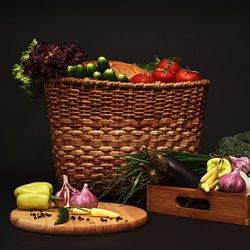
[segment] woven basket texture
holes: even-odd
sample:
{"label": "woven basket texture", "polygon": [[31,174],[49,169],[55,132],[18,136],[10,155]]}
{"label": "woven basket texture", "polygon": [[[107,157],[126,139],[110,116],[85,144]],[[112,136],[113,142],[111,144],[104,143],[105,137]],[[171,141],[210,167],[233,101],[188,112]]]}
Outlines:
{"label": "woven basket texture", "polygon": [[94,80],[87,78],[82,79],[72,78],[59,78],[57,79],[49,79],[45,85],[45,92],[52,143],[52,153],[59,182],[61,182],[63,173],[67,175],[71,184],[75,187],[81,188],[84,183],[95,184],[95,191],[99,193],[105,189],[103,178],[114,171],[122,163],[121,159],[113,156],[126,154],[137,151],[144,145],[153,149],[170,149],[191,152],[198,152],[200,143],[209,80],[203,80],[194,82],[164,83],[157,82],[148,84],[142,83],[128,83]]}

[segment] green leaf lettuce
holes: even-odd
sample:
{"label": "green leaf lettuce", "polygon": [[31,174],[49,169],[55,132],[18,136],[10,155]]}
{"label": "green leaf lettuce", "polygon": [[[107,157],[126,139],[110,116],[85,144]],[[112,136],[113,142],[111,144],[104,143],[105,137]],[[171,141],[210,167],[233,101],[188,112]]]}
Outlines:
{"label": "green leaf lettuce", "polygon": [[29,96],[33,97],[37,97],[36,90],[39,85],[39,87],[40,89],[41,84],[37,84],[38,86],[35,88],[34,89],[33,81],[30,77],[29,75],[24,74],[24,66],[25,62],[29,59],[30,55],[32,52],[34,48],[38,43],[36,39],[33,39],[27,50],[23,52],[19,64],[15,64],[12,69],[12,76],[17,80],[21,82],[21,87],[26,91]]}

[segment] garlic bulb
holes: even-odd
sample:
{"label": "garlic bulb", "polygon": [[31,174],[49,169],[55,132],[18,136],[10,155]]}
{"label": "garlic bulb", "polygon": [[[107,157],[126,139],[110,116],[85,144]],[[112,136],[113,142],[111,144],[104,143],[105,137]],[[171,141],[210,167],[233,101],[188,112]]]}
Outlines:
{"label": "garlic bulb", "polygon": [[240,170],[240,174],[243,179],[244,179],[246,186],[246,194],[250,194],[250,179],[245,172],[241,171]]}
{"label": "garlic bulb", "polygon": [[242,177],[241,178],[240,171],[237,169],[234,170],[234,171],[221,177],[219,181],[219,186],[221,190],[227,192],[231,192],[235,193],[240,192],[244,190],[246,186],[245,182]]}
{"label": "garlic bulb", "polygon": [[77,193],[71,197],[70,204],[71,207],[88,208],[96,208],[98,204],[98,201],[95,195],[91,193],[89,189],[88,190],[88,185],[85,183],[81,191],[82,192]]}
{"label": "garlic bulb", "polygon": [[55,196],[60,197],[63,199],[59,201],[54,201],[55,205],[58,207],[70,207],[70,200],[72,195],[79,193],[79,190],[78,190],[74,188],[69,184],[68,179],[66,175],[63,175],[63,184],[61,189],[57,192]]}
{"label": "garlic bulb", "polygon": [[246,172],[244,173],[248,173],[250,170],[250,158],[248,157],[237,157],[229,156],[231,163],[232,161],[233,168],[238,168],[240,170]]}

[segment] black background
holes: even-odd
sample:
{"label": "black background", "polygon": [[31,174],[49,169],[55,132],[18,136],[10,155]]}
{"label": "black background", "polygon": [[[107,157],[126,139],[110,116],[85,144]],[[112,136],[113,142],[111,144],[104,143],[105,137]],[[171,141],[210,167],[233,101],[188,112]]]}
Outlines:
{"label": "black background", "polygon": [[249,70],[250,60],[250,46],[249,9],[243,4],[227,1],[201,3],[197,1],[118,1],[44,1],[36,2],[25,1],[1,3],[1,37],[0,41],[1,55],[0,126],[1,187],[0,230],[4,249],[48,249],[58,247],[62,249],[70,248],[83,249],[128,249],[135,246],[139,249],[163,248],[176,249],[248,249],[250,231],[245,227],[154,214],[150,214],[149,221],[145,227],[129,232],[112,235],[76,237],[47,236],[20,231],[10,226],[8,220],[8,214],[15,206],[12,191],[17,185],[37,180],[45,180],[57,185],[51,153],[50,136],[44,99],[30,99],[11,76],[11,67],[18,62],[22,52],[34,37],[39,41],[53,42],[74,41],[87,51],[90,59],[94,59],[100,55],[104,55],[110,59],[142,63],[152,60],[155,55],[161,58],[169,56],[181,56],[183,60],[182,64],[200,72],[203,77],[211,80],[205,117],[204,130],[200,153],[210,153],[220,137],[250,130],[249,108],[250,78]]}

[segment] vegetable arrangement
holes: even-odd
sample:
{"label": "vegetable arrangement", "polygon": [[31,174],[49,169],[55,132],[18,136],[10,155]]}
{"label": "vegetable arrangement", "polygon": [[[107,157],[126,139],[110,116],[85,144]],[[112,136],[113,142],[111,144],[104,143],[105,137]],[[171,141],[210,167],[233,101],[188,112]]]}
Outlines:
{"label": "vegetable arrangement", "polygon": [[[113,178],[108,178],[105,192],[99,198],[104,197],[118,187],[118,202],[126,202],[149,183],[181,187],[200,189],[207,193],[211,191],[238,192],[250,192],[250,180],[248,176],[250,172],[250,131],[222,138],[215,147],[214,155],[195,154],[168,150],[150,150],[146,148],[141,151],[120,157],[127,162],[111,174]],[[12,73],[15,79],[21,81],[21,86],[30,97],[42,96],[44,84],[48,78],[68,77],[83,78],[87,77],[92,79],[133,83],[149,83],[158,82],[167,83],[191,81],[198,81],[202,79],[199,72],[181,67],[180,58],[170,58],[160,59],[156,57],[155,61],[144,65],[137,64],[143,73],[135,73],[129,76],[125,71],[117,73],[112,67],[111,62],[105,56],[99,56],[96,61],[87,61],[87,55],[84,50],[72,42],[61,44],[48,44],[34,39],[27,50],[23,52],[19,63],[13,66]],[[86,183],[81,190],[77,190],[69,184],[67,176],[63,175],[63,187],[52,197],[53,188],[51,184],[44,182],[32,183],[18,187],[14,193],[17,200],[17,206],[22,209],[48,210],[53,200],[60,216],[54,225],[68,222],[70,213],[115,218],[120,217],[116,213],[98,208],[98,199],[88,188]]]}
{"label": "vegetable arrangement", "polygon": [[135,76],[130,80],[133,82],[148,82],[146,83],[152,82],[159,81],[164,83],[173,82],[196,81],[201,80],[201,77],[198,71],[192,71],[188,68],[186,69],[182,69],[180,65],[180,58],[172,58],[164,59],[160,60],[160,59],[156,57],[155,62],[144,65],[140,65],[144,68],[148,70],[151,74],[140,74]]}
{"label": "vegetable arrangement", "polygon": [[[96,197],[93,193],[89,191],[87,184],[84,185],[81,191],[74,188],[69,184],[67,176],[63,174],[63,184],[61,189],[57,192],[55,196],[52,196],[53,188],[51,184],[47,182],[34,182],[22,185],[18,187],[14,190],[14,194],[16,198],[16,203],[18,208],[22,210],[40,210],[41,215],[37,217],[37,214],[31,212],[31,215],[34,216],[34,219],[41,218],[43,214],[43,216],[51,216],[50,210],[58,210],[58,217],[54,224],[55,225],[66,223],[70,218],[70,214],[72,215],[71,218],[74,219],[73,215],[86,215],[94,217],[117,219],[118,222],[120,218],[121,219],[119,214],[115,212],[106,209],[98,208],[98,201]],[[55,208],[51,203],[53,199]]]}
{"label": "vegetable arrangement", "polygon": [[[202,190],[207,193],[211,191],[238,192],[246,192],[250,191],[250,180],[247,175],[250,175],[250,157],[237,157],[227,154],[214,156],[214,154],[209,155],[197,154],[167,150],[159,151],[156,150],[152,151],[144,148],[144,151],[133,153],[121,157],[127,162],[114,172],[112,179],[107,182],[107,187],[105,191],[100,197],[101,198],[107,195],[114,190],[115,187],[119,187],[118,192],[118,202],[124,203],[142,189],[149,183],[180,187],[193,188],[197,188]],[[248,132],[233,136],[236,137],[244,135],[248,135]],[[218,149],[221,139],[215,148]]]}
{"label": "vegetable arrangement", "polygon": [[[250,193],[250,162],[250,157],[242,156],[239,157],[226,154],[216,156],[213,154],[209,155],[192,153],[169,150],[150,150],[144,147],[142,151],[116,157],[121,157],[127,162],[112,173],[113,179],[108,178],[106,189],[99,198],[100,199],[119,187],[117,194],[119,196],[118,203],[125,203],[148,184],[155,184],[200,189],[207,193],[212,191],[216,191],[237,193],[242,192],[248,194]],[[61,189],[53,196],[53,188],[51,184],[46,182],[34,182],[17,187],[14,192],[18,208],[25,210],[36,210],[49,211],[53,200],[59,216],[54,225],[65,223],[71,218],[75,219],[74,215],[82,215],[98,217],[105,221],[104,217],[113,218],[119,221],[119,214],[105,209],[98,208],[98,200],[94,194],[89,190],[86,183],[81,190],[76,189],[69,184],[67,176],[63,174],[63,183]],[[249,132],[234,135],[233,137],[248,135]],[[193,199],[187,201],[188,204],[193,202]],[[141,195],[141,200],[145,197]],[[219,148],[217,144],[215,148]],[[34,219],[38,218],[35,215]]]}
{"label": "vegetable arrangement", "polygon": [[47,78],[53,78],[62,77],[68,75],[66,70],[68,65],[76,65],[86,61],[87,56],[83,50],[73,42],[66,42],[62,44],[53,44],[55,43],[48,44],[44,42],[39,42],[34,38],[27,50],[23,52],[20,61],[20,63],[13,66],[12,73],[15,79],[19,80],[21,82],[21,86],[29,96],[34,97],[38,97],[43,95],[43,89],[44,83]]}
{"label": "vegetable arrangement", "polygon": [[[158,81],[165,83],[171,82],[194,81],[200,80],[201,78],[198,72],[187,69],[182,69],[180,65],[180,58],[174,57],[160,60],[160,59],[156,57],[154,62],[145,65],[135,64],[140,73],[126,74],[126,72],[121,72],[117,73],[110,64],[109,60],[103,56],[99,56],[95,62],[87,62],[87,55],[84,50],[73,42],[66,42],[62,44],[39,42],[34,38],[27,50],[23,52],[19,64],[14,64],[12,71],[13,77],[21,82],[21,86],[30,97],[39,97],[43,95],[44,84],[48,78],[70,77],[83,78],[88,77],[93,79],[102,80],[126,82],[139,83],[152,83]],[[124,68],[134,66],[121,62],[119,62],[123,64]]]}
{"label": "vegetable arrangement", "polygon": [[129,80],[125,74],[119,74],[117,77],[114,70],[110,68],[110,66],[109,62],[105,57],[101,56],[97,58],[97,64],[92,63],[90,62],[86,64],[86,66],[82,64],[79,64],[75,66],[69,65],[67,68],[67,72],[68,72],[67,76],[80,78],[89,77],[93,79],[103,80],[116,81],[126,81],[128,82]]}
{"label": "vegetable arrangement", "polygon": [[[107,176],[107,181],[106,188],[102,195],[98,198],[102,198],[112,192],[115,188],[119,187],[117,193],[119,197],[118,202],[125,203],[137,193],[138,191],[143,189],[148,183],[173,186],[198,188],[199,184],[199,176],[206,171],[204,166],[210,157],[206,155],[175,151],[170,150],[156,151],[152,151],[144,148],[144,151],[136,152],[121,157],[127,162],[111,174],[114,177]],[[144,194],[140,200],[146,196]]]}
{"label": "vegetable arrangement", "polygon": [[201,181],[200,187],[206,192],[213,190],[219,190],[227,192],[231,192],[235,193],[249,190],[249,183],[248,178],[245,174],[249,174],[250,168],[250,158],[246,157],[241,157],[237,158],[230,155],[228,159],[224,158],[214,158],[210,159],[207,163],[207,173],[201,178],[200,183]]}

